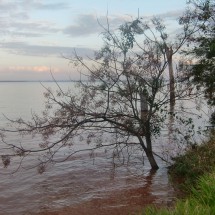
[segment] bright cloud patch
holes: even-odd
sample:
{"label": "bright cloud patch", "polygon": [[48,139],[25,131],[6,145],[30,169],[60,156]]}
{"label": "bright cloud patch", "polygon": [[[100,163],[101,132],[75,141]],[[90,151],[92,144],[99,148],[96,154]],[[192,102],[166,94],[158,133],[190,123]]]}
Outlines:
{"label": "bright cloud patch", "polygon": [[47,66],[16,66],[8,68],[11,70],[9,71],[25,72],[36,72],[40,73],[49,72],[55,73],[60,71],[60,69],[56,68],[51,68]]}

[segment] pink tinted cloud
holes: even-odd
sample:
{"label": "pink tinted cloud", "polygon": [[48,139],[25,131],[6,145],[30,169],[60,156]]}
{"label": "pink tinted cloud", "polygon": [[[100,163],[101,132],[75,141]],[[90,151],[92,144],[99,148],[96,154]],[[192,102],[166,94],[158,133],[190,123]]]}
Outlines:
{"label": "pink tinted cloud", "polygon": [[55,72],[60,72],[60,69],[58,68],[51,68],[47,66],[11,66],[13,67],[9,67],[9,71],[18,72],[29,72],[27,71],[32,72],[41,73],[48,72],[57,73]]}
{"label": "pink tinted cloud", "polygon": [[53,81],[53,77],[56,80],[62,80],[66,81],[71,80],[78,80],[80,77],[79,73],[72,71],[68,71],[68,68],[55,67],[43,66],[45,65],[37,66],[20,66],[16,65],[18,66],[4,67],[0,68],[0,82],[3,81],[44,81],[48,80],[49,81]]}

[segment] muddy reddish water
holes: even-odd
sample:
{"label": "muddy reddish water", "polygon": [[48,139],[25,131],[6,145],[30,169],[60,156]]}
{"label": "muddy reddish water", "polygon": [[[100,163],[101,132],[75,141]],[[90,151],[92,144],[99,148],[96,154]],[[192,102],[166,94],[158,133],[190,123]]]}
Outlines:
{"label": "muddy reddish water", "polygon": [[[122,160],[113,162],[107,155],[101,154],[96,156],[95,160],[91,159],[88,153],[82,154],[78,157],[72,158],[66,162],[57,164],[47,169],[45,173],[41,175],[34,169],[26,170],[21,168],[14,174],[4,174],[12,172],[14,166],[18,166],[18,160],[13,158],[9,167],[5,170],[0,161],[0,215],[83,215],[87,214],[92,215],[96,214],[103,215],[109,214],[114,215],[122,215],[139,211],[147,205],[152,204],[159,206],[171,205],[174,202],[176,194],[168,179],[167,170],[164,163],[158,160],[160,168],[157,172],[151,172],[146,159],[143,166],[143,159],[140,154],[134,152],[128,163],[126,161],[122,166]],[[43,89],[39,83],[4,83],[0,85],[0,112],[5,114],[11,118],[19,116],[28,117],[32,110],[39,111],[43,109]],[[34,163],[37,157],[29,156],[24,163],[23,166]],[[5,126],[6,122],[4,118],[0,114],[0,126]],[[12,143],[19,143],[16,136],[9,136]],[[165,138],[159,137],[159,146],[167,142]],[[35,144],[34,140],[29,139],[25,144]],[[156,146],[156,152],[160,153],[162,149]],[[0,143],[1,153],[5,153],[2,150],[3,146]]]}
{"label": "muddy reddish water", "polygon": [[51,168],[41,175],[38,174],[35,169],[29,170],[20,170],[16,173],[12,175],[0,175],[0,215],[28,215],[32,214],[43,215],[92,214],[115,214],[119,215],[137,212],[149,204],[153,204],[158,206],[171,205],[175,198],[175,192],[168,180],[167,170],[161,162],[161,169],[155,172],[151,172],[146,161],[143,168],[142,157],[129,160],[131,161],[123,165],[122,162],[116,161],[113,163],[112,159],[108,159],[103,155],[98,156],[93,160],[87,153],[72,159],[64,163],[58,164]]}

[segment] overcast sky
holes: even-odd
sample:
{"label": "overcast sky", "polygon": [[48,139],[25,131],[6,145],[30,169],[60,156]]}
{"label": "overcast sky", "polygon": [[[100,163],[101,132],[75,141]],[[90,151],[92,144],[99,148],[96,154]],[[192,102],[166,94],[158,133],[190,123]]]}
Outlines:
{"label": "overcast sky", "polygon": [[186,7],[186,0],[0,0],[0,81],[11,80],[44,80],[51,79],[50,69],[57,79],[69,79],[67,78],[78,79],[77,73],[63,56],[68,56],[72,55],[74,48],[81,55],[90,54],[101,47],[102,43],[100,34],[102,30],[97,21],[98,19],[102,24],[108,12],[108,16],[113,26],[118,26],[127,20],[138,16],[138,7],[140,16],[147,17],[158,15],[162,17],[170,27],[168,28],[173,28],[170,23],[178,17]]}

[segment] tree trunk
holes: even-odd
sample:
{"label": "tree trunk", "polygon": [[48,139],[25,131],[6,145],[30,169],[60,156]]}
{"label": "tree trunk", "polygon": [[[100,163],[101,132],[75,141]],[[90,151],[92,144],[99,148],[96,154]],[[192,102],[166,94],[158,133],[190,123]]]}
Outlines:
{"label": "tree trunk", "polygon": [[173,58],[173,52],[172,47],[168,47],[166,46],[165,52],[166,50],[166,55],[168,63],[169,75],[170,83],[169,87],[170,86],[169,90],[170,92],[170,108],[169,125],[169,135],[168,133],[169,139],[169,143],[172,143],[172,135],[173,131],[174,117],[173,115],[175,107],[175,82],[173,68],[173,61],[172,56]]}
{"label": "tree trunk", "polygon": [[148,159],[151,166],[151,169],[155,170],[159,169],[158,165],[154,157],[153,151],[152,150],[151,135],[150,124],[148,120],[146,123],[146,137],[145,135],[146,143],[146,149],[145,151]]}
{"label": "tree trunk", "polygon": [[159,167],[154,157],[154,156],[151,145],[151,139],[147,138],[146,139],[147,146],[145,146],[143,141],[141,137],[139,137],[140,144],[143,148],[146,154],[148,160],[150,164],[152,170],[156,170],[160,168]]}
{"label": "tree trunk", "polygon": [[169,74],[170,84],[170,89],[169,87],[170,93],[170,110],[174,108],[171,107],[174,107],[175,103],[175,82],[173,68],[173,59],[172,61],[173,51],[171,46],[170,48],[166,46],[166,49],[165,50],[168,63]]}
{"label": "tree trunk", "polygon": [[[141,136],[145,136],[146,143],[146,147],[141,137],[139,137],[139,141],[145,152],[149,162],[152,170],[156,170],[159,168],[155,159],[152,151],[151,134],[149,119],[148,100],[148,94],[146,89],[142,88],[140,88],[140,97],[141,119],[142,123],[141,127],[141,132],[139,133]],[[144,86],[142,83],[142,87]],[[140,85],[141,87],[141,82]]]}
{"label": "tree trunk", "polygon": [[148,159],[151,166],[152,171],[153,170],[155,170],[159,169],[159,167],[155,159],[152,151],[146,151],[146,154]]}
{"label": "tree trunk", "polygon": [[142,127],[141,132],[141,136],[145,136],[145,124],[148,118],[148,104],[147,102],[148,98],[146,90],[140,90],[140,99],[141,115]]}
{"label": "tree trunk", "polygon": [[174,121],[174,115],[173,117],[174,109],[174,105],[171,105],[170,103],[170,112],[171,114],[169,115],[168,130],[168,143],[171,144],[173,143],[173,138],[174,140],[173,136],[174,130],[173,131]]}
{"label": "tree trunk", "polygon": [[139,135],[138,138],[140,142],[140,146],[141,145],[145,152],[149,162],[152,170],[156,170],[160,168],[159,167],[154,157],[153,151],[152,151],[151,134],[149,124],[147,121],[145,125],[145,129],[146,135],[145,133],[146,146],[144,143],[141,137]]}

